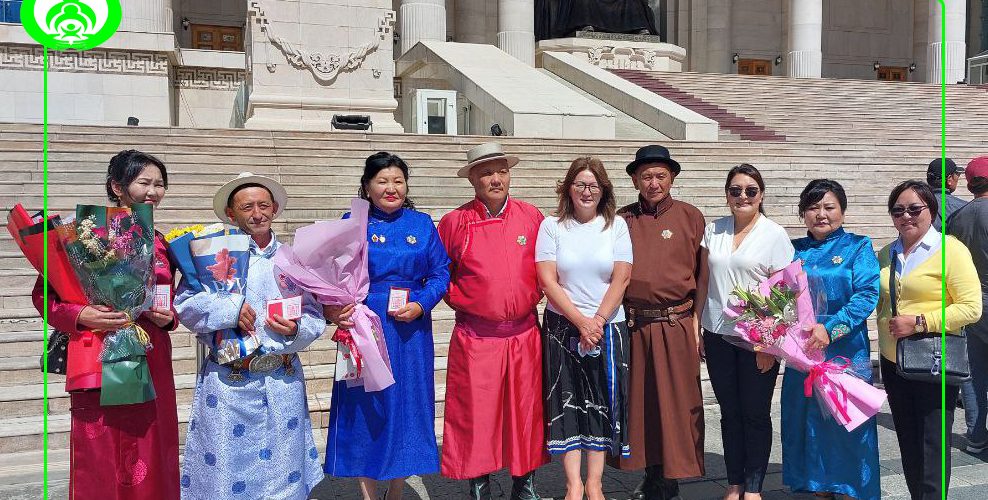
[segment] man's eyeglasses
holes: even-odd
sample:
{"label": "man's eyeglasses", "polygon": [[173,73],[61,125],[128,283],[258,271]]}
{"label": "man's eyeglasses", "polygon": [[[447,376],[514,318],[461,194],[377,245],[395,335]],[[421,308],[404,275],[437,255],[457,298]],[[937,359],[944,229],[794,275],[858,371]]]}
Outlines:
{"label": "man's eyeglasses", "polygon": [[905,207],[897,206],[893,208],[889,211],[890,215],[894,218],[900,218],[907,214],[911,217],[917,217],[928,207],[924,205],[911,205],[913,206]]}
{"label": "man's eyeglasses", "polygon": [[588,184],[581,182],[577,182],[572,184],[577,191],[581,193],[588,189],[591,194],[596,194],[601,192],[600,186],[596,184]]}
{"label": "man's eyeglasses", "polygon": [[728,194],[732,197],[736,198],[740,198],[743,192],[748,198],[754,198],[759,194],[760,190],[758,187],[752,186],[747,187],[743,189],[738,186],[732,186],[728,188]]}

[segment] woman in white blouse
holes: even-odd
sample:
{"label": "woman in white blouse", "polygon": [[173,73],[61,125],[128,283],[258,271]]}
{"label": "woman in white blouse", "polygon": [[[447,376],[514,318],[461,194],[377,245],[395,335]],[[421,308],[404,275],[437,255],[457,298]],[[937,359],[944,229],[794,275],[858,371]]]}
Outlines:
{"label": "woman in white blouse", "polygon": [[742,164],[730,169],[725,187],[727,202],[732,214],[714,221],[706,226],[702,244],[708,249],[709,280],[707,301],[702,313],[701,324],[704,330],[704,345],[710,381],[721,410],[721,427],[729,486],[724,500],[759,500],[773,439],[770,406],[780,366],[772,356],[747,350],[725,340],[724,335],[733,335],[733,323],[722,314],[729,302],[731,292],[737,285],[751,289],[763,278],[790,263],[794,255],[794,249],[784,228],[764,215],[763,203],[765,187],[761,174],[754,166]]}
{"label": "woman in white blouse", "polygon": [[[600,160],[584,156],[573,162],[565,178],[557,188],[559,203],[555,216],[547,217],[541,224],[536,245],[536,264],[539,280],[548,300],[543,323],[543,388],[547,446],[550,454],[562,454],[567,481],[567,499],[604,499],[601,480],[606,453],[628,454],[626,405],[628,357],[628,332],[621,302],[630,278],[632,263],[632,246],[626,222],[617,216],[613,187]],[[587,454],[587,480],[582,482],[580,472],[582,455],[585,450]]]}

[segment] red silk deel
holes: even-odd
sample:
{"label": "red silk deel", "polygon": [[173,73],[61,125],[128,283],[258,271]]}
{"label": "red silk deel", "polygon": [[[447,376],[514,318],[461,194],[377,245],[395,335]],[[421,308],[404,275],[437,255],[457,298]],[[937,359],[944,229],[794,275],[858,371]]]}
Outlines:
{"label": "red silk deel", "polygon": [[540,333],[537,325],[512,337],[479,337],[461,324],[456,325],[450,342],[442,457],[442,475],[455,479],[466,479],[479,476],[507,467],[512,476],[521,476],[550,461],[545,447],[542,395],[541,346]]}

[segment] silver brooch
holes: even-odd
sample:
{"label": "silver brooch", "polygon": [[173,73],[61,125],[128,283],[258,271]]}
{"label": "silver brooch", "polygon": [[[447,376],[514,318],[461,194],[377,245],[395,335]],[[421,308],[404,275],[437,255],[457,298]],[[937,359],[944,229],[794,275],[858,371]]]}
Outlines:
{"label": "silver brooch", "polygon": [[520,235],[516,240],[517,244],[523,246],[527,244],[527,239],[524,235]]}
{"label": "silver brooch", "polygon": [[834,264],[837,265],[841,264],[843,262],[843,258],[841,256],[837,255],[838,256],[833,256],[832,259],[831,259]]}
{"label": "silver brooch", "polygon": [[671,230],[667,229],[663,231],[662,231],[661,235],[663,239],[669,239],[672,237],[673,233]]}
{"label": "silver brooch", "polygon": [[413,245],[417,243],[417,239],[414,236],[410,235],[406,238],[407,243]]}

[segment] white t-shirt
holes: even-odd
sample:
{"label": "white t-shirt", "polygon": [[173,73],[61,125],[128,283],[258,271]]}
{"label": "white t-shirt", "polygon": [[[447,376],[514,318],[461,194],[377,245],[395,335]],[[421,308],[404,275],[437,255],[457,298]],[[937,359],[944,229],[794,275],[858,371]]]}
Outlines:
{"label": "white t-shirt", "polygon": [[707,224],[701,245],[708,249],[709,278],[706,304],[703,309],[701,324],[704,329],[715,333],[733,335],[734,324],[723,314],[729,303],[732,290],[739,285],[747,289],[754,289],[757,284],[773,272],[783,268],[792,262],[795,252],[785,228],[761,214],[754,226],[735,251],[733,250],[734,226],[734,216],[723,217]]}
{"label": "white t-shirt", "polygon": [[[584,224],[571,219],[560,225],[558,217],[548,216],[541,222],[536,245],[536,262],[555,261],[558,281],[578,310],[586,316],[592,316],[597,312],[611,281],[611,277],[615,262],[633,263],[631,241],[627,225],[622,217],[616,216],[611,226],[604,230],[605,220],[602,215]],[[623,307],[619,306],[608,322],[623,321],[625,317]],[[548,309],[556,313],[561,313],[549,302]]]}

